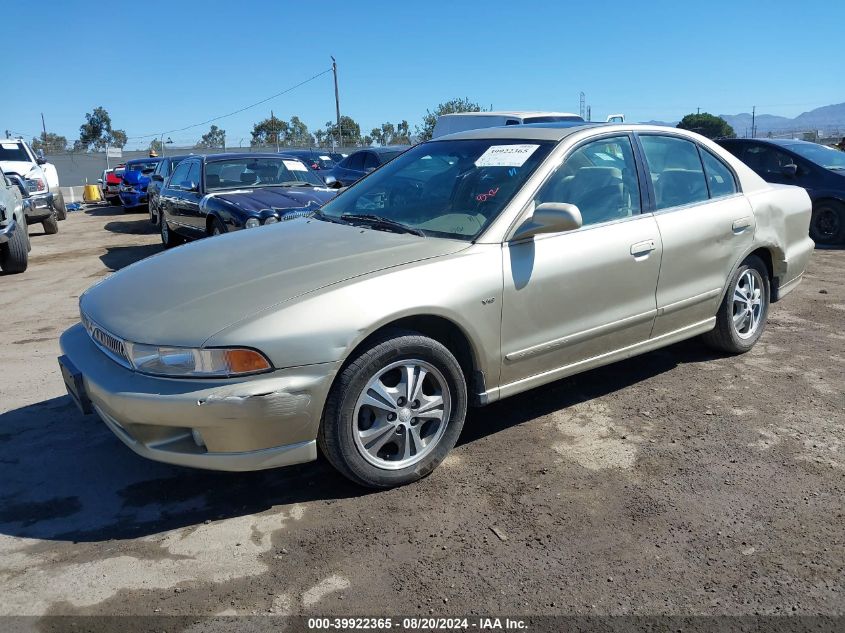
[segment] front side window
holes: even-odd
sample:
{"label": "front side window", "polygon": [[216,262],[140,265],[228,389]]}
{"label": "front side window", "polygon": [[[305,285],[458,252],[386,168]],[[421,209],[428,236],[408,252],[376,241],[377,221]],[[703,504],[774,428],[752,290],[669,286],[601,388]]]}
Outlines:
{"label": "front side window", "polygon": [[418,145],[405,152],[322,207],[319,217],[355,223],[355,217],[364,215],[380,217],[432,236],[466,240],[473,240],[497,217],[553,148],[556,143],[548,141],[468,139],[464,140],[434,141]]}
{"label": "front side window", "polygon": [[674,137],[651,135],[641,135],[640,139],[655,192],[657,210],[706,201],[708,197],[707,185],[697,147],[693,142]]}
{"label": "front side window", "polygon": [[341,165],[347,169],[354,170],[363,170],[363,165],[364,155],[363,151],[355,154],[350,155],[344,162],[345,164]]}
{"label": "front side window", "polygon": [[705,171],[709,188],[711,198],[721,197],[731,195],[737,192],[736,182],[733,173],[722,161],[706,150],[701,149],[701,156]]}
{"label": "front side window", "polygon": [[367,152],[364,156],[364,161],[363,165],[364,169],[374,169],[379,166],[379,162],[377,156],[371,152]]}
{"label": "front side window", "polygon": [[764,178],[775,176],[779,177],[783,175],[783,168],[787,165],[795,164],[791,156],[773,147],[760,144],[753,144],[747,148],[743,154],[742,159],[749,167]]}
{"label": "front side window", "polygon": [[171,186],[181,188],[183,183],[188,180],[188,174],[190,166],[189,162],[183,162],[175,169],[169,181]]}
{"label": "front side window", "polygon": [[535,198],[535,204],[546,202],[557,202],[574,204],[580,210],[584,225],[588,225],[630,217],[641,212],[640,192],[632,144],[628,136],[617,136],[590,142],[576,149],[543,185]]}

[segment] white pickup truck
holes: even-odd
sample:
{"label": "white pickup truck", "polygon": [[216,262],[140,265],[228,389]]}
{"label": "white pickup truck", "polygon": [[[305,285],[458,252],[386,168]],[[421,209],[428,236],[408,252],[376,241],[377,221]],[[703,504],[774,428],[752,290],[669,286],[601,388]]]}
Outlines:
{"label": "white pickup truck", "polygon": [[47,162],[41,150],[35,153],[24,139],[17,139],[0,139],[0,168],[7,174],[17,174],[23,178],[30,194],[30,206],[27,216],[27,224],[42,223],[47,233],[57,232],[56,220],[66,219],[66,206],[59,188],[59,179],[55,166]]}

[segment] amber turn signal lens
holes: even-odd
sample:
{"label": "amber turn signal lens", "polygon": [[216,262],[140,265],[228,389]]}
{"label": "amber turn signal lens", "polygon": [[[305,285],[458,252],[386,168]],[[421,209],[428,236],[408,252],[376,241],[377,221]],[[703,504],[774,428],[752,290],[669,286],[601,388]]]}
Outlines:
{"label": "amber turn signal lens", "polygon": [[257,372],[270,369],[271,367],[267,359],[261,354],[253,350],[245,349],[232,349],[225,351],[225,357],[231,373],[236,374]]}

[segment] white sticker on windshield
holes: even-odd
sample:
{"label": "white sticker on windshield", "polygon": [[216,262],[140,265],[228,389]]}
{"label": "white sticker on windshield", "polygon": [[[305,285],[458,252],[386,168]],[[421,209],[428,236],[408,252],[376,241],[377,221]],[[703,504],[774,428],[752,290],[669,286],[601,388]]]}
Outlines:
{"label": "white sticker on windshield", "polygon": [[539,145],[533,144],[519,144],[517,145],[500,145],[492,146],[485,151],[475,162],[476,167],[506,166],[509,167],[521,167],[530,156],[535,152]]}
{"label": "white sticker on windshield", "polygon": [[14,150],[18,148],[18,145],[15,143],[0,143],[0,145],[3,149]]}
{"label": "white sticker on windshield", "polygon": [[308,170],[306,166],[302,163],[298,161],[288,160],[283,160],[283,163],[288,170],[293,171],[300,171],[307,172]]}
{"label": "white sticker on windshield", "polygon": [[319,158],[322,160],[328,161],[331,160],[330,156],[325,155],[321,155]]}

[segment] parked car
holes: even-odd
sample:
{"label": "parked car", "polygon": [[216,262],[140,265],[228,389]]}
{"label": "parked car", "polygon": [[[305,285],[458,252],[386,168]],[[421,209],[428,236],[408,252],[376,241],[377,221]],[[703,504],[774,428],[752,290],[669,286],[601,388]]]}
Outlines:
{"label": "parked car", "polygon": [[101,186],[104,200],[111,204],[116,206],[121,204],[119,192],[123,174],[125,171],[125,164],[121,164],[114,168],[105,170],[98,182]]}
{"label": "parked car", "polygon": [[656,126],[584,125],[579,127],[527,126],[482,129],[415,146],[324,205],[318,213],[253,232],[243,232],[171,251],[122,269],[87,290],[80,299],[81,323],[62,334],[60,363],[70,394],[86,411],[94,411],[136,453],[163,462],[221,470],[255,470],[314,460],[318,447],[340,472],[360,484],[376,487],[398,486],[428,475],[459,439],[468,404],[484,405],[564,377],[699,335],[718,351],[740,354],[751,349],[763,333],[770,305],[798,286],[814,245],[807,234],[812,204],[803,188],[771,186],[723,148],[692,132]]}
{"label": "parked car", "polygon": [[160,226],[162,242],[168,248],[190,239],[195,239],[270,224],[300,216],[310,214],[337,193],[327,188],[321,179],[300,160],[267,153],[233,153],[203,156],[189,156],[179,163],[161,191],[160,198],[161,217]]}
{"label": "parked car", "polygon": [[28,254],[31,249],[26,220],[24,198],[16,183],[10,180],[0,167],[0,270],[8,274],[24,272],[28,265]]}
{"label": "parked car", "polygon": [[136,159],[126,161],[125,170],[121,177],[121,183],[119,189],[120,200],[125,210],[133,210],[148,203],[148,187],[150,183],[150,178],[161,158],[155,157]]}
{"label": "parked car", "polygon": [[283,149],[280,153],[286,156],[293,157],[303,161],[308,167],[315,171],[322,172],[333,169],[336,165],[336,161],[330,154],[323,150],[315,149]]}
{"label": "parked car", "polygon": [[60,190],[58,174],[54,165],[48,162],[41,150],[34,152],[24,139],[0,139],[0,166],[6,174],[18,174],[24,179],[31,197],[31,203],[33,207],[41,209],[50,209],[58,220],[65,220],[67,212],[63,196]]}
{"label": "parked car", "polygon": [[362,149],[352,153],[337,163],[335,167],[327,171],[324,176],[325,184],[336,188],[347,187],[382,165],[388,162],[406,150],[409,146],[387,146],[382,147]]}
{"label": "parked car", "polygon": [[565,112],[525,111],[481,111],[477,112],[464,112],[439,115],[432,133],[432,139],[448,134],[481,128],[524,124],[569,122],[582,123],[586,120],[577,114]]}
{"label": "parked car", "polygon": [[160,192],[166,181],[172,173],[176,165],[189,155],[179,155],[162,157],[151,176],[150,182],[147,189],[148,197],[148,204],[151,223],[158,225],[160,214]]}
{"label": "parked car", "polygon": [[806,189],[813,203],[813,213],[809,231],[810,236],[816,243],[826,245],[845,243],[845,153],[825,146],[800,140],[772,139],[721,139],[717,142],[739,158],[768,182],[801,186]]}

